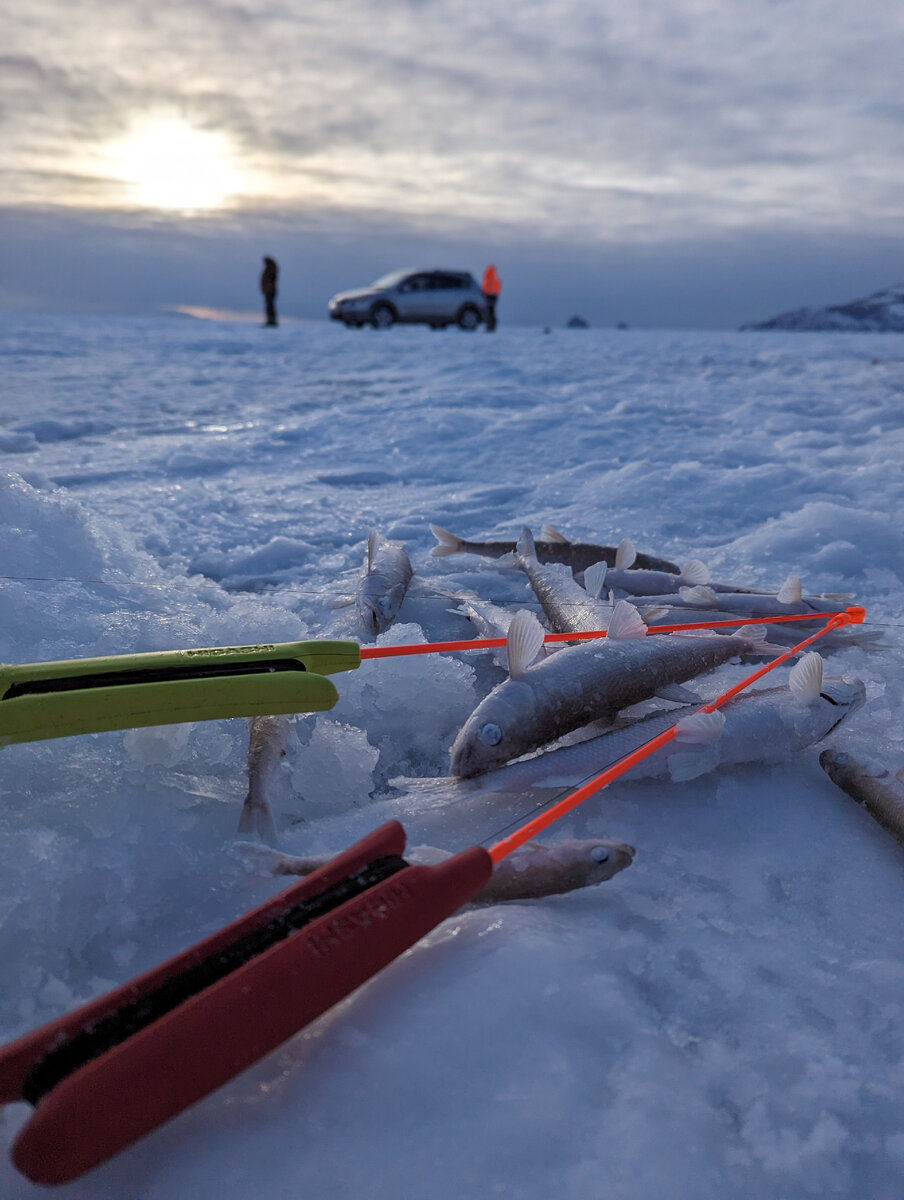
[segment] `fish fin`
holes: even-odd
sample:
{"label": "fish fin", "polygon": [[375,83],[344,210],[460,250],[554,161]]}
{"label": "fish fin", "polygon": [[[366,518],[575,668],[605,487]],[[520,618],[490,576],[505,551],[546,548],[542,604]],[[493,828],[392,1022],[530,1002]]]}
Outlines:
{"label": "fish fin", "polygon": [[566,545],[570,544],[569,540],[555,528],[547,524],[541,525],[540,540],[547,542]]}
{"label": "fish fin", "polygon": [[545,633],[535,614],[528,610],[520,610],[513,617],[508,630],[506,646],[510,676],[515,679],[522,674],[537,658],[543,648]]}
{"label": "fish fin", "polygon": [[640,613],[634,605],[624,600],[619,600],[615,605],[608,626],[607,635],[609,639],[627,639],[641,637],[647,635],[647,627]]}
{"label": "fish fin", "polygon": [[586,568],[584,572],[584,588],[591,597],[595,599],[600,597],[608,568],[605,561],[600,561]]}
{"label": "fish fin", "polygon": [[673,782],[683,782],[692,780],[704,774],[714,766],[711,756],[704,752],[679,752],[668,757],[667,761],[670,777]]}
{"label": "fish fin", "polygon": [[793,696],[802,704],[811,705],[818,699],[821,691],[823,678],[823,661],[819,653],[815,651],[810,651],[800,657],[790,671],[788,683]]}
{"label": "fish fin", "polygon": [[[645,622],[648,623],[668,612],[668,607],[664,605],[647,605],[643,606],[637,606],[640,613]],[[610,597],[614,594],[610,592]]]}
{"label": "fish fin", "polygon": [[702,699],[695,693],[679,684],[675,683],[666,685],[656,690],[655,696],[665,700],[680,703],[702,703]]}
{"label": "fish fin", "polygon": [[535,560],[537,556],[534,539],[530,528],[525,525],[523,525],[516,546],[518,555],[528,560]]}
{"label": "fish fin", "polygon": [[624,538],[618,545],[616,552],[614,565],[616,569],[629,569],[636,559],[636,550],[630,538]]}
{"label": "fish fin", "polygon": [[681,586],[678,590],[679,595],[688,605],[711,607],[718,607],[718,595],[710,588],[702,584],[693,586]]}
{"label": "fish fin", "polygon": [[703,585],[709,582],[710,578],[710,574],[708,568],[699,559],[692,559],[684,565],[680,577],[686,581],[689,585]]}
{"label": "fish fin", "polygon": [[355,604],[355,597],[351,596],[341,596],[343,597],[338,597],[328,603],[327,608],[331,610],[336,610],[349,607]]}
{"label": "fish fin", "polygon": [[729,636],[744,638],[749,644],[749,653],[772,655],[783,653],[781,648],[768,641],[768,633],[765,625],[759,624],[750,624],[743,626],[728,635]]}
{"label": "fish fin", "polygon": [[904,766],[895,773],[894,778],[900,780],[904,781]]}
{"label": "fish fin", "polygon": [[724,729],[725,719],[724,714],[718,711],[698,712],[681,719],[675,726],[675,740],[685,743],[705,744],[712,743],[720,737]]}
{"label": "fish fin", "polygon": [[368,571],[372,569],[374,555],[376,547],[377,531],[371,528],[368,535],[367,550],[367,567]]}
{"label": "fish fin", "polygon": [[253,830],[254,822],[254,805],[252,804],[250,790],[246,796],[244,801],[242,810],[238,821],[237,832],[242,833],[249,833]]}
{"label": "fish fin", "polygon": [[429,527],[437,541],[431,552],[431,556],[442,557],[460,552],[465,540],[445,529],[434,524],[430,524]]}
{"label": "fish fin", "polygon": [[779,603],[788,604],[800,603],[802,596],[802,587],[800,577],[789,576],[785,581],[779,590],[776,597]]}

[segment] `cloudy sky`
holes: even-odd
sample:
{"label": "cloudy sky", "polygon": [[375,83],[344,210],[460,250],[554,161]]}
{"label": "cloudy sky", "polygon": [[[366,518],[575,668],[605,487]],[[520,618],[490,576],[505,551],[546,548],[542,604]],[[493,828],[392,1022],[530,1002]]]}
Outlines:
{"label": "cloudy sky", "polygon": [[4,37],[0,44],[1,216],[0,307],[146,310],[169,304],[256,310],[259,255],[271,254],[281,262],[283,312],[321,317],[330,294],[398,266],[428,264],[481,268],[494,260],[503,278],[502,319],[555,324],[578,311],[596,324],[728,327],[802,304],[839,303],[904,280],[904,83],[904,11],[899,0],[526,0],[508,7],[469,0],[183,0],[2,0]]}

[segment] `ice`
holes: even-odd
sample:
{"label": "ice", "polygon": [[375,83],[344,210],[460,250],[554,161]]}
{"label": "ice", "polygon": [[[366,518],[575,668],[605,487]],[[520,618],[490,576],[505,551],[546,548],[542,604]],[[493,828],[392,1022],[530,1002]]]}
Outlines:
{"label": "ice", "polygon": [[[168,649],[356,637],[354,609],[340,606],[361,570],[368,527],[404,542],[416,572],[396,622],[374,644],[385,648],[474,635],[454,596],[473,596],[510,614],[532,601],[522,572],[472,555],[432,558],[431,521],[472,539],[515,539],[522,525],[552,524],[572,539],[612,544],[629,535],[639,550],[707,564],[714,578],[774,588],[795,573],[807,590],[841,593],[863,606],[881,647],[845,645],[826,653],[826,672],[863,678],[868,703],[826,741],[892,773],[904,764],[902,639],[904,563],[900,335],[694,334],[589,330],[576,339],[502,326],[494,338],[408,329],[352,334],[310,321],[269,331],[208,321],[0,316],[0,659],[10,663]],[[616,837],[638,847],[634,865],[598,888],[456,915],[353,995],[232,1082],[83,1180],[57,1189],[64,1200],[327,1197],[331,1200],[457,1200],[458,1196],[575,1200],[884,1200],[904,1194],[902,848],[820,770],[817,746],[778,767],[747,766],[686,783],[618,782],[561,819],[545,837]],[[17,744],[0,750],[0,1034],[5,1042],[163,961],[284,888],[236,853],[238,817],[247,786],[248,723],[241,717]],[[438,852],[492,839],[536,802],[534,797],[492,797],[443,807],[389,786],[391,778],[445,774],[449,747],[464,718],[506,672],[489,652],[388,657],[333,676],[340,700],[330,712],[297,715],[272,795],[282,851],[332,855],[391,817]],[[0,1155],[0,1195],[13,1200],[41,1194]],[[0,1111],[0,1138],[8,1148],[28,1114],[23,1104]],[[718,678],[737,681],[747,669],[732,664]]]}

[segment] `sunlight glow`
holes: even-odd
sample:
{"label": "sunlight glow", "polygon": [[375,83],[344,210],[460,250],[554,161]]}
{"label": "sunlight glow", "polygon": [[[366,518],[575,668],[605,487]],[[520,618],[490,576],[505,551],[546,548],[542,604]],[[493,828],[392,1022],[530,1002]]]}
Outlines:
{"label": "sunlight glow", "polygon": [[136,122],[128,136],[109,147],[109,173],[128,187],[131,199],[143,207],[187,211],[209,210],[225,207],[239,191],[241,177],[234,150],[222,134],[198,129],[175,117],[156,117]]}

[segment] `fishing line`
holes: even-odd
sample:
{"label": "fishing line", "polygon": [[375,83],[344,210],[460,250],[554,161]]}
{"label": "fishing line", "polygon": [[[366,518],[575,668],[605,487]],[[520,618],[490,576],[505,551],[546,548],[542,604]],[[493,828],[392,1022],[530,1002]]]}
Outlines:
{"label": "fishing line", "polygon": [[[345,600],[354,603],[348,592],[300,587],[290,584],[276,584],[266,590],[257,591],[250,588],[228,588],[216,583],[196,585],[173,583],[159,584],[141,581],[115,580],[78,577],[25,576],[0,574],[0,581],[95,585],[116,588],[141,588],[170,592],[177,590],[196,596],[207,591],[225,598],[244,596],[253,597],[282,597],[290,594],[317,598],[323,600]],[[417,601],[426,601],[468,604],[471,598],[450,593],[427,591],[411,598]],[[773,618],[791,623],[831,615],[823,613],[786,614]],[[506,603],[542,612],[542,606],[536,598],[527,597]],[[884,628],[904,628],[904,623],[865,621],[859,622],[869,627]],[[738,622],[724,622],[728,624],[754,623],[773,619],[750,614]],[[564,602],[559,606],[564,609],[582,609],[585,602]],[[135,615],[132,609],[109,610],[106,615]],[[560,635],[560,640],[578,640],[586,634]],[[643,607],[657,607],[657,597],[644,597],[647,602]],[[762,591],[742,592],[729,595],[773,595]],[[707,609],[687,606],[687,611],[703,614]],[[651,629],[672,630],[672,626],[650,626]],[[502,609],[506,605],[493,601],[487,601]],[[486,640],[488,648],[498,642]],[[153,614],[160,620],[174,619]],[[627,596],[628,603],[634,603],[634,597]],[[498,645],[506,644],[503,637]],[[710,627],[710,623],[704,623],[704,627]],[[462,614],[466,620],[472,619]]]}

